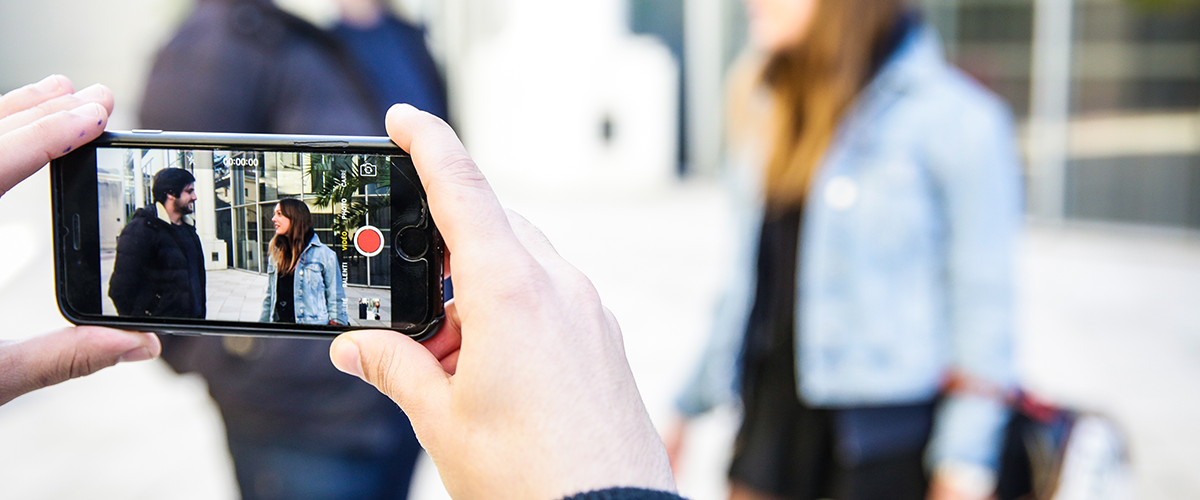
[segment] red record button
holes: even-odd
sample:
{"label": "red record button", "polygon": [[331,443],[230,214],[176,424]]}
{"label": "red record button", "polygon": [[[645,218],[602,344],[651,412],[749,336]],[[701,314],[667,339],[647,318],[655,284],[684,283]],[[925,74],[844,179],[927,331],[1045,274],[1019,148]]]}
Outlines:
{"label": "red record button", "polygon": [[384,245],[382,232],[377,228],[373,226],[363,226],[356,231],[353,238],[353,242],[356,249],[360,254],[369,257],[375,256],[382,252]]}

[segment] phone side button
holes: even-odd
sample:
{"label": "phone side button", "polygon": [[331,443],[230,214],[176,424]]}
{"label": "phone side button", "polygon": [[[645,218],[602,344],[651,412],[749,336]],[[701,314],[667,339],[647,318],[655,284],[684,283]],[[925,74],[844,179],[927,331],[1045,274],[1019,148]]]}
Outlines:
{"label": "phone side button", "polygon": [[162,134],[164,130],[154,129],[132,129],[131,132],[137,134]]}
{"label": "phone side button", "polygon": [[81,248],[81,227],[80,216],[77,214],[73,214],[72,219],[72,225],[71,229],[72,233],[72,249],[79,252]]}

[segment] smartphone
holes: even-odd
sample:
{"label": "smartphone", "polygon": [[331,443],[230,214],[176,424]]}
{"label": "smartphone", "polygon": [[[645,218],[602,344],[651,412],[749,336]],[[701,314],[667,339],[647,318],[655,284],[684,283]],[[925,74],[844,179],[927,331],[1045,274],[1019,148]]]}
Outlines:
{"label": "smartphone", "polygon": [[443,320],[443,242],[429,211],[426,195],[409,156],[386,137],[205,134],[152,131],[110,132],[51,163],[56,295],[61,312],[70,322],[161,333],[313,337],[331,337],[351,328],[386,328],[423,340],[434,334]]}

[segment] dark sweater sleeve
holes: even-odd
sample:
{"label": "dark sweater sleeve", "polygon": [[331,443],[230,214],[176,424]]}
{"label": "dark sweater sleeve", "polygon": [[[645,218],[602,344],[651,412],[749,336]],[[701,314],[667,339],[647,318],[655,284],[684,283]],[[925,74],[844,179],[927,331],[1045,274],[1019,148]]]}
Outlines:
{"label": "dark sweater sleeve", "polygon": [[664,491],[643,489],[639,488],[612,488],[577,494],[563,499],[564,500],[684,500],[684,498],[676,494]]}

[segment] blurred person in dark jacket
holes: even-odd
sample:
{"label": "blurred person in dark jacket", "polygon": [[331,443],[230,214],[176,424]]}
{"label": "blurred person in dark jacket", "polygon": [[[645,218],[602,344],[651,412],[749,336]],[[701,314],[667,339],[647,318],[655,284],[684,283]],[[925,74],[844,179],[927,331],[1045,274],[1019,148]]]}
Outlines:
{"label": "blurred person in dark jacket", "polygon": [[[405,498],[419,448],[406,416],[385,396],[330,367],[328,360],[329,341],[277,339],[223,339],[163,336],[164,359],[178,372],[198,372],[204,377],[224,419],[241,492],[245,499],[288,498]],[[143,127],[181,131],[362,135],[384,135],[383,118],[387,109],[378,85],[335,37],[263,0],[200,0],[173,40],[158,54],[146,90],[140,116]],[[389,94],[388,99],[417,100],[417,96]]]}
{"label": "blurred person in dark jacket", "polygon": [[151,191],[154,202],[153,206],[139,208],[119,235],[116,255],[108,292],[119,315],[185,318],[204,318],[206,314],[205,267],[201,243],[190,214],[194,211],[193,205],[198,196],[194,189],[195,179],[186,169],[167,168],[159,171],[153,178]]}
{"label": "blurred person in dark jacket", "polygon": [[426,47],[424,29],[403,20],[388,9],[383,0],[338,0],[341,16],[331,32],[343,45],[363,70],[374,91],[380,110],[386,110],[394,103],[405,103],[447,120],[447,102],[445,86],[435,62]]}
{"label": "blurred person in dark jacket", "polygon": [[[1011,114],[1003,101],[946,62],[936,35],[905,0],[746,0],[755,49],[731,76],[730,166],[738,187],[741,229],[735,272],[717,316],[705,356],[676,403],[681,416],[692,417],[724,402],[740,402],[744,413],[729,474],[732,499],[985,499],[994,495],[1008,411],[1004,397],[1015,385],[1013,354],[1013,262],[1021,221],[1021,172]],[[677,464],[685,428],[682,420],[665,438]]]}

